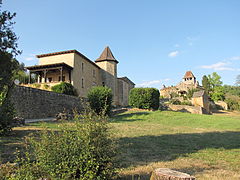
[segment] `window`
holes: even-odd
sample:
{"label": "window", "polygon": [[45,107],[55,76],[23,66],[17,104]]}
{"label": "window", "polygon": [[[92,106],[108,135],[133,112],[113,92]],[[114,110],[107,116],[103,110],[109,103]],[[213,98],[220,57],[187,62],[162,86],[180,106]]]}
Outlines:
{"label": "window", "polygon": [[105,86],[105,82],[102,82],[102,86]]}
{"label": "window", "polygon": [[96,72],[94,68],[93,71],[93,77],[96,77]]}
{"label": "window", "polygon": [[84,88],[84,79],[82,77],[82,88]]}
{"label": "window", "polygon": [[82,63],[82,73],[84,70],[84,63]]}

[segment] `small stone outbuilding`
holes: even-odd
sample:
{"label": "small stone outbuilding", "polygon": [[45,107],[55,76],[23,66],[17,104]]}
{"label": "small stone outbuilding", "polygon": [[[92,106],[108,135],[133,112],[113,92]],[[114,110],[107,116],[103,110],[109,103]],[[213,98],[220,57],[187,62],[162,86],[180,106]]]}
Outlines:
{"label": "small stone outbuilding", "polygon": [[210,109],[210,105],[209,98],[205,91],[204,90],[200,90],[202,91],[194,92],[192,99],[192,103],[194,106],[198,106],[202,107],[206,114],[210,114],[211,113]]}

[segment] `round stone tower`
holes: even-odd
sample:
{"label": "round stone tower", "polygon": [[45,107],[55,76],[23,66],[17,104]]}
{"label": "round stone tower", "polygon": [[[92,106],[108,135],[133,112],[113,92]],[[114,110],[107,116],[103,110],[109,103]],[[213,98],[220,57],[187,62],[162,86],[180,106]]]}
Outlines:
{"label": "round stone tower", "polygon": [[109,87],[112,89],[113,95],[113,104],[116,105],[118,100],[117,93],[117,66],[118,62],[113,55],[109,47],[107,46],[102,53],[98,59],[96,59],[95,63],[101,68],[102,80],[102,85],[105,86]]}

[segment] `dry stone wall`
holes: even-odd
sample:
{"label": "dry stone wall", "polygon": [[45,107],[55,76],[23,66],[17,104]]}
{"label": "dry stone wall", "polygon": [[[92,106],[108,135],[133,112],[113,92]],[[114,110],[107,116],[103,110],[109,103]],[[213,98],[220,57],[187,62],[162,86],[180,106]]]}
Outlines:
{"label": "dry stone wall", "polygon": [[66,95],[53,92],[49,91],[42,90],[34,88],[20,86],[16,86],[12,89],[11,96],[11,100],[15,108],[17,115],[18,116],[27,119],[34,119],[43,118],[54,117],[59,113],[63,112],[64,111],[71,112],[75,109],[78,111],[82,111],[86,105],[86,99],[73,96]]}

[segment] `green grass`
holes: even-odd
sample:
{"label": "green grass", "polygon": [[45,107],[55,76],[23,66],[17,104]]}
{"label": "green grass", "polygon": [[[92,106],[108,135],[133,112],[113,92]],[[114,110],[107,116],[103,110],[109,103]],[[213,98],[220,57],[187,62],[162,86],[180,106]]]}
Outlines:
{"label": "green grass", "polygon": [[[119,171],[120,179],[149,179],[152,170],[163,167],[170,168],[191,174],[200,179],[240,179],[240,116],[199,115],[186,113],[165,111],[156,111],[152,112],[148,111],[144,111],[138,112],[131,111],[117,115],[110,119],[110,124],[119,143],[119,149],[121,153],[119,153],[120,165]],[[1,138],[0,145],[0,151],[3,162],[10,161],[15,157],[12,154],[16,147],[22,147],[23,137],[29,133],[33,133],[37,130],[46,127],[54,129],[58,128],[59,123],[49,123],[34,123],[24,127],[15,128],[12,136]]]}

